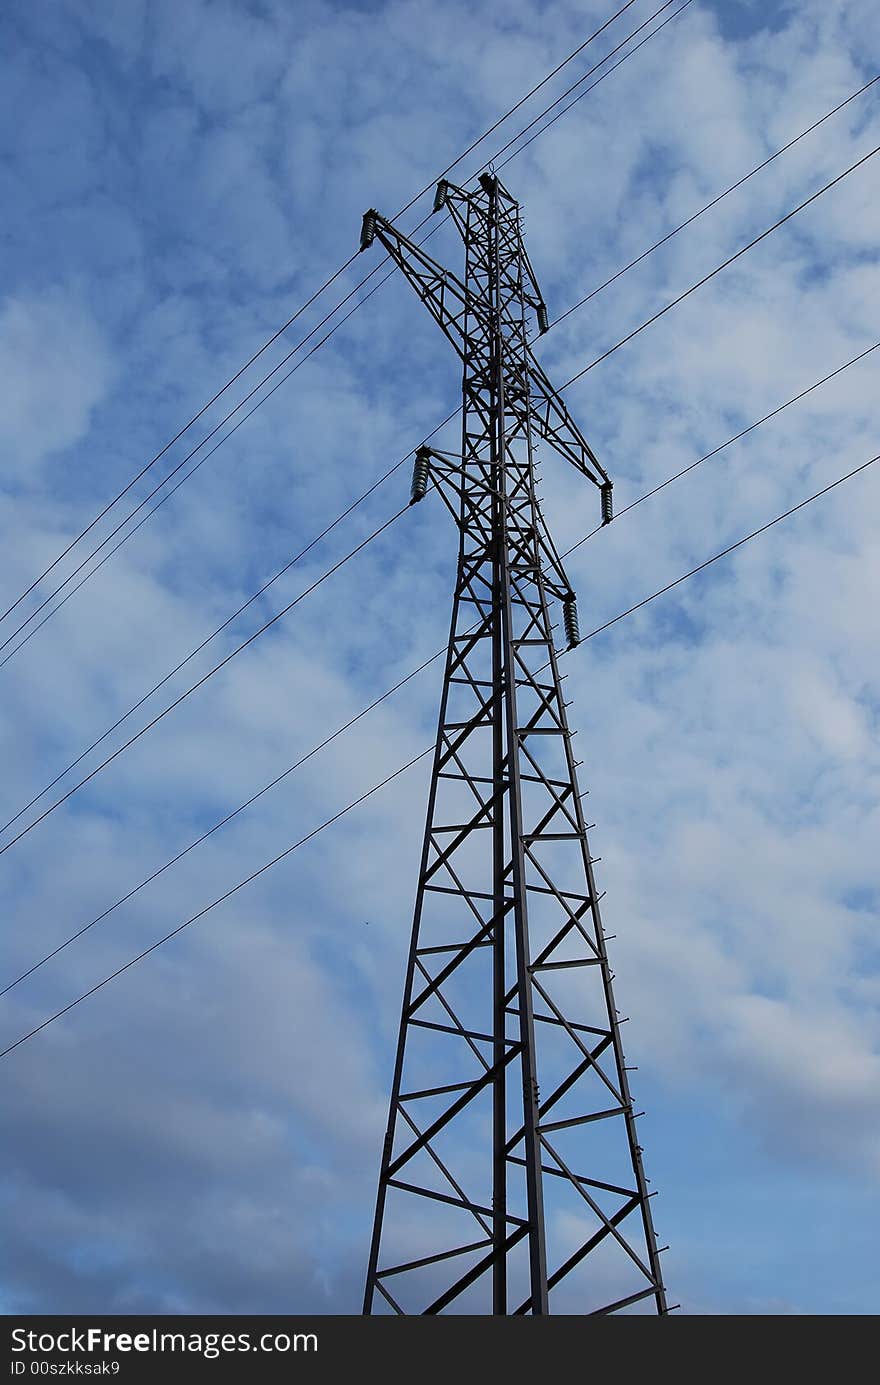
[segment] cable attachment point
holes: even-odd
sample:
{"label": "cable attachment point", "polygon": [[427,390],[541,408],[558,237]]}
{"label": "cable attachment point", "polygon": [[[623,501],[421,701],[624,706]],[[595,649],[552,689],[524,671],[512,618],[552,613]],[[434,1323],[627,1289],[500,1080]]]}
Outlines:
{"label": "cable attachment point", "polygon": [[374,209],[370,209],[364,215],[362,225],[359,250],[363,251],[369,248],[373,243],[375,237],[377,225],[377,218],[378,214]]}
{"label": "cable attachment point", "polygon": [[606,525],[612,521],[613,517],[612,482],[608,481],[601,486],[601,502],[602,524]]}
{"label": "cable attachment point", "polygon": [[415,453],[411,486],[410,504],[416,504],[426,496],[430,472],[430,449],[423,445],[418,448]]}
{"label": "cable attachment point", "polygon": [[562,601],[564,627],[568,650],[575,648],[580,642],[579,622],[576,596],[572,591]]}
{"label": "cable attachment point", "polygon": [[445,204],[447,199],[449,183],[445,178],[438,181],[436,188],[432,211],[435,213],[441,210]]}

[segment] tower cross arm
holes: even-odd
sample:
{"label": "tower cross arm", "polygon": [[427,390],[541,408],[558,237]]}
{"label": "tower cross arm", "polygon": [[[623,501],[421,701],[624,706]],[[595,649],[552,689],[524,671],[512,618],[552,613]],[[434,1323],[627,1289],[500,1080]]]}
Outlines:
{"label": "tower cross arm", "polygon": [[529,362],[529,380],[533,423],[541,438],[606,493],[610,493],[611,480],[573,419],[565,403],[533,355]]}
{"label": "tower cross arm", "polygon": [[376,211],[371,209],[364,214],[360,248],[367,249],[376,239],[380,242],[392,260],[415,290],[462,360],[466,357],[467,343],[465,320],[468,313],[480,318],[484,316],[484,308],[454,273],[434,259]]}

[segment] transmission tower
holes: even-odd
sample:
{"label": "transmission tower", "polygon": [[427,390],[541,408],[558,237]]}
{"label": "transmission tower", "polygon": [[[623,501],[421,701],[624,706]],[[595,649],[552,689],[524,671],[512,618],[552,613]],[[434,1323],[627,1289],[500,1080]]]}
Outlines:
{"label": "transmission tower", "polygon": [[666,1301],[612,984],[551,623],[550,600],[560,601],[569,648],[579,642],[576,602],[535,493],[534,445],[540,439],[599,488],[603,522],[612,519],[611,482],[531,351],[527,318],[534,311],[541,333],[548,329],[547,309],[523,244],[519,206],[494,174],[483,173],[473,194],[441,180],[433,209],[446,207],[465,245],[465,277],[459,279],[372,209],[363,218],[361,250],[379,239],[448,338],[463,363],[461,455],[422,446],[416,451],[411,498],[416,503],[434,486],[460,528],[459,558],[401,1020],[363,1312],[536,1314],[617,1312],[639,1304],[665,1314]]}

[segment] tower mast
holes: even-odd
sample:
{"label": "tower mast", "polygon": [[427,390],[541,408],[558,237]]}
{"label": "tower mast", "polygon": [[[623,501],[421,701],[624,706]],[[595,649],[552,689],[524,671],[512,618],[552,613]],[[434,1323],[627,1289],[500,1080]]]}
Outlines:
{"label": "tower mast", "polygon": [[484,173],[472,194],[441,180],[434,208],[446,207],[466,246],[464,280],[443,267],[372,209],[364,216],[361,249],[379,240],[439,324],[463,363],[461,456],[424,446],[416,451],[411,499],[419,501],[432,483],[459,527],[459,559],[410,949],[363,1312],[532,1314],[616,1312],[643,1303],[665,1314],[666,1301],[597,896],[551,624],[550,601],[560,601],[569,648],[579,640],[575,598],[535,496],[534,443],[543,440],[600,489],[603,522],[611,520],[611,482],[530,350],[528,324],[532,312],[545,332],[548,312],[522,242],[519,206],[494,174]]}

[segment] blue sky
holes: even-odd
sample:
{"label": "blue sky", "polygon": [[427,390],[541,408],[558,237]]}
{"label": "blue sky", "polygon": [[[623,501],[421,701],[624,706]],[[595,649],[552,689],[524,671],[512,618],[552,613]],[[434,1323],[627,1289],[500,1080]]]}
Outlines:
{"label": "blue sky", "polygon": [[[870,1313],[879,1300],[870,1216],[880,1174],[878,903],[877,478],[870,472],[566,659],[617,973],[658,1225],[672,1299],[695,1313]],[[11,598],[353,250],[366,206],[392,214],[611,12],[611,5],[461,4],[19,3],[0,18],[3,257],[0,304],[2,586]],[[8,1134],[0,1176],[4,1225],[0,1302],[7,1311],[358,1311],[427,782],[423,765],[0,1064]],[[4,668],[2,807],[8,817],[458,403],[453,354],[407,287],[394,279],[351,318]],[[455,537],[438,506],[419,506],[0,860],[4,877],[3,983],[106,906],[444,643]],[[697,1],[503,171],[524,206],[529,250],[553,317],[880,70],[880,15],[868,1],[782,5]],[[579,382],[566,397],[626,503],[877,340],[879,198],[873,161]],[[583,545],[570,561],[586,632],[877,451],[876,353]],[[1,1002],[0,1038],[11,1041],[416,753],[431,739],[439,684],[436,665]],[[539,348],[552,379],[561,382],[879,141],[877,95],[870,92],[549,334]],[[407,499],[405,466],[133,718],[135,729]],[[543,468],[545,507],[561,549],[594,526],[595,493],[549,456]],[[591,64],[589,50],[462,165],[462,179]],[[365,257],[264,358],[271,367],[376,262]],[[594,60],[657,7],[640,0],[594,48]],[[430,243],[456,269],[461,245],[445,228]],[[227,407],[260,378],[249,371]]]}

